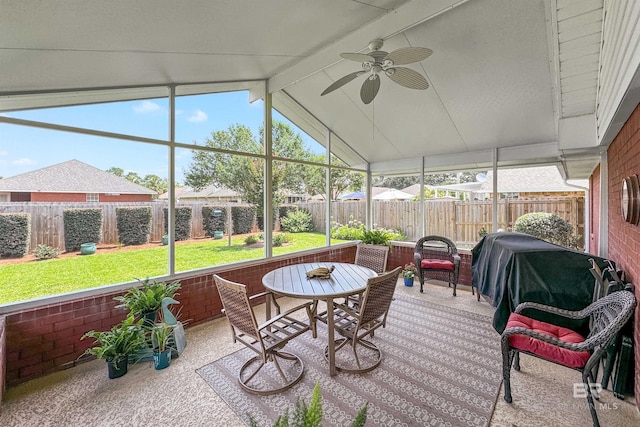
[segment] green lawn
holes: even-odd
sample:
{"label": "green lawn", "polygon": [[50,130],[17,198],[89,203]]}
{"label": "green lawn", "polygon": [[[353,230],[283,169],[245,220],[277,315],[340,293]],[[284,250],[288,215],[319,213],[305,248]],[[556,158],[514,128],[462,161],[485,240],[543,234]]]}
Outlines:
{"label": "green lawn", "polygon": [[[0,304],[25,300],[77,290],[130,281],[134,279],[164,275],[168,273],[168,246],[160,246],[156,248],[106,253],[101,254],[99,249],[94,255],[72,257],[0,266]],[[264,255],[264,248],[246,248],[242,238],[232,238],[232,246],[228,247],[228,238],[217,240],[205,240],[197,243],[176,245],[176,272],[260,258]],[[298,233],[290,234],[291,242],[285,246],[272,248],[275,255],[325,246],[325,235],[318,233]],[[333,244],[342,240],[332,240]]]}

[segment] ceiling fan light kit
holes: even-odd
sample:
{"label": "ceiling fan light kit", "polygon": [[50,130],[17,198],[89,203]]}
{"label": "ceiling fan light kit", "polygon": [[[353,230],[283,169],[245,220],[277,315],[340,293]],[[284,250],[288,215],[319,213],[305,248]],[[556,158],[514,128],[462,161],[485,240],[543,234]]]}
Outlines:
{"label": "ceiling fan light kit", "polygon": [[381,50],[384,41],[376,38],[369,43],[370,54],[354,53],[341,53],[340,56],[345,59],[362,63],[362,70],[347,74],[333,83],[322,92],[321,96],[328,94],[364,74],[368,74],[360,90],[361,101],[366,104],[371,103],[377,94],[381,84],[379,75],[384,74],[397,84],[411,89],[424,90],[428,89],[429,85],[425,77],[411,69],[398,66],[422,61],[427,58],[434,52],[430,49],[422,47],[408,47],[397,49],[390,53]]}

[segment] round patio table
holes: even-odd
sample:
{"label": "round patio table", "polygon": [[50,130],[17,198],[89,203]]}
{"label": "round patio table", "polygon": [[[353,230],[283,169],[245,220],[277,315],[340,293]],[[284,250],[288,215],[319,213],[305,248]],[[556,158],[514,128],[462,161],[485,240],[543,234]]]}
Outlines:
{"label": "round patio table", "polygon": [[[302,299],[310,299],[316,302],[320,300],[325,301],[327,306],[327,316],[329,369],[331,377],[337,373],[335,362],[333,299],[346,297],[363,292],[366,288],[368,279],[377,276],[376,272],[368,268],[354,264],[345,263],[319,262],[317,263],[306,263],[291,265],[279,268],[264,275],[262,281],[265,288],[279,295]],[[329,267],[333,265],[335,268],[329,279],[307,279],[306,272],[319,267]],[[318,305],[314,304],[314,311]]]}

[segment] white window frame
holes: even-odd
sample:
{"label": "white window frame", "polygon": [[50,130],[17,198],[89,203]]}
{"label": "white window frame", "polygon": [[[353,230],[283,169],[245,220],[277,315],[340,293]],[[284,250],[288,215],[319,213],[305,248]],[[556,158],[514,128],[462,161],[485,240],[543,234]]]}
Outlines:
{"label": "white window frame", "polygon": [[99,193],[86,193],[86,201],[92,203],[97,203],[100,201],[99,198]]}

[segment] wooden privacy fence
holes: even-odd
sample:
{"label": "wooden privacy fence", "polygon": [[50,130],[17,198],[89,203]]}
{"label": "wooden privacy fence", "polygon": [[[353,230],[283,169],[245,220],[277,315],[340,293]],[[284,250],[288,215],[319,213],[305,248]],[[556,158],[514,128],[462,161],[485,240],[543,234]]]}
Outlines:
{"label": "wooden privacy fence", "polygon": [[[25,202],[16,202],[0,203],[0,213],[29,213],[31,217],[31,233],[30,252],[39,244],[43,244],[64,250],[64,235],[63,210],[75,208],[101,208],[103,212],[103,233],[101,243],[106,244],[115,244],[119,242],[116,219],[116,208],[150,206],[152,211],[152,227],[150,237],[150,242],[160,242],[164,233],[164,208],[168,208],[168,202],[154,201],[156,202],[82,203],[61,202],[57,203]],[[177,206],[192,206],[192,221],[191,238],[200,238],[206,236],[203,228],[202,211],[202,206],[232,206],[228,203],[202,202],[194,202],[184,203],[180,202]],[[234,203],[233,206],[249,206]]]}
{"label": "wooden privacy fence", "polygon": [[[493,207],[492,201],[424,200],[425,218],[424,229],[426,235],[434,234],[446,236],[463,245],[473,245],[479,240],[478,233],[483,227],[490,232],[492,228]],[[584,235],[584,197],[565,197],[559,198],[524,199],[502,199],[498,201],[498,227],[510,231],[518,218],[526,213],[537,212],[553,213],[569,221],[579,235]],[[420,202],[412,201],[374,201],[372,203],[372,223],[379,227],[398,229],[408,236],[408,240],[415,241],[420,238]],[[365,222],[366,206],[363,200],[331,203],[331,220],[344,225],[352,220]],[[295,204],[309,210],[312,215],[314,225],[317,230],[323,230],[326,219],[325,203],[319,202]]]}
{"label": "wooden privacy fence", "polygon": [[[31,251],[40,243],[64,250],[64,235],[63,210],[73,208],[103,208],[103,244],[118,244],[118,235],[116,221],[116,207],[150,206],[152,210],[152,226],[150,242],[160,242],[164,234],[164,219],[163,208],[168,207],[168,203],[156,201],[149,203],[62,203],[8,202],[0,203],[0,213],[22,212],[31,214]],[[444,235],[462,245],[474,245],[478,240],[478,233],[482,227],[491,232],[492,224],[492,201],[426,200],[424,204],[425,210],[425,234]],[[569,221],[580,235],[584,235],[584,198],[568,197],[549,199],[503,199],[498,201],[498,227],[507,230],[511,229],[516,219],[525,213],[536,212],[553,213]],[[413,201],[373,201],[372,211],[373,223],[379,227],[399,229],[408,236],[408,240],[415,241],[420,238],[420,203]],[[352,220],[365,222],[366,211],[364,200],[331,203],[331,220],[344,224]],[[191,238],[201,238],[205,236],[202,220],[202,206],[249,206],[235,203],[193,202],[181,202],[177,206],[192,206],[192,223]],[[325,229],[326,211],[324,202],[297,203],[296,206],[307,209],[312,215],[315,230],[321,231]]]}

